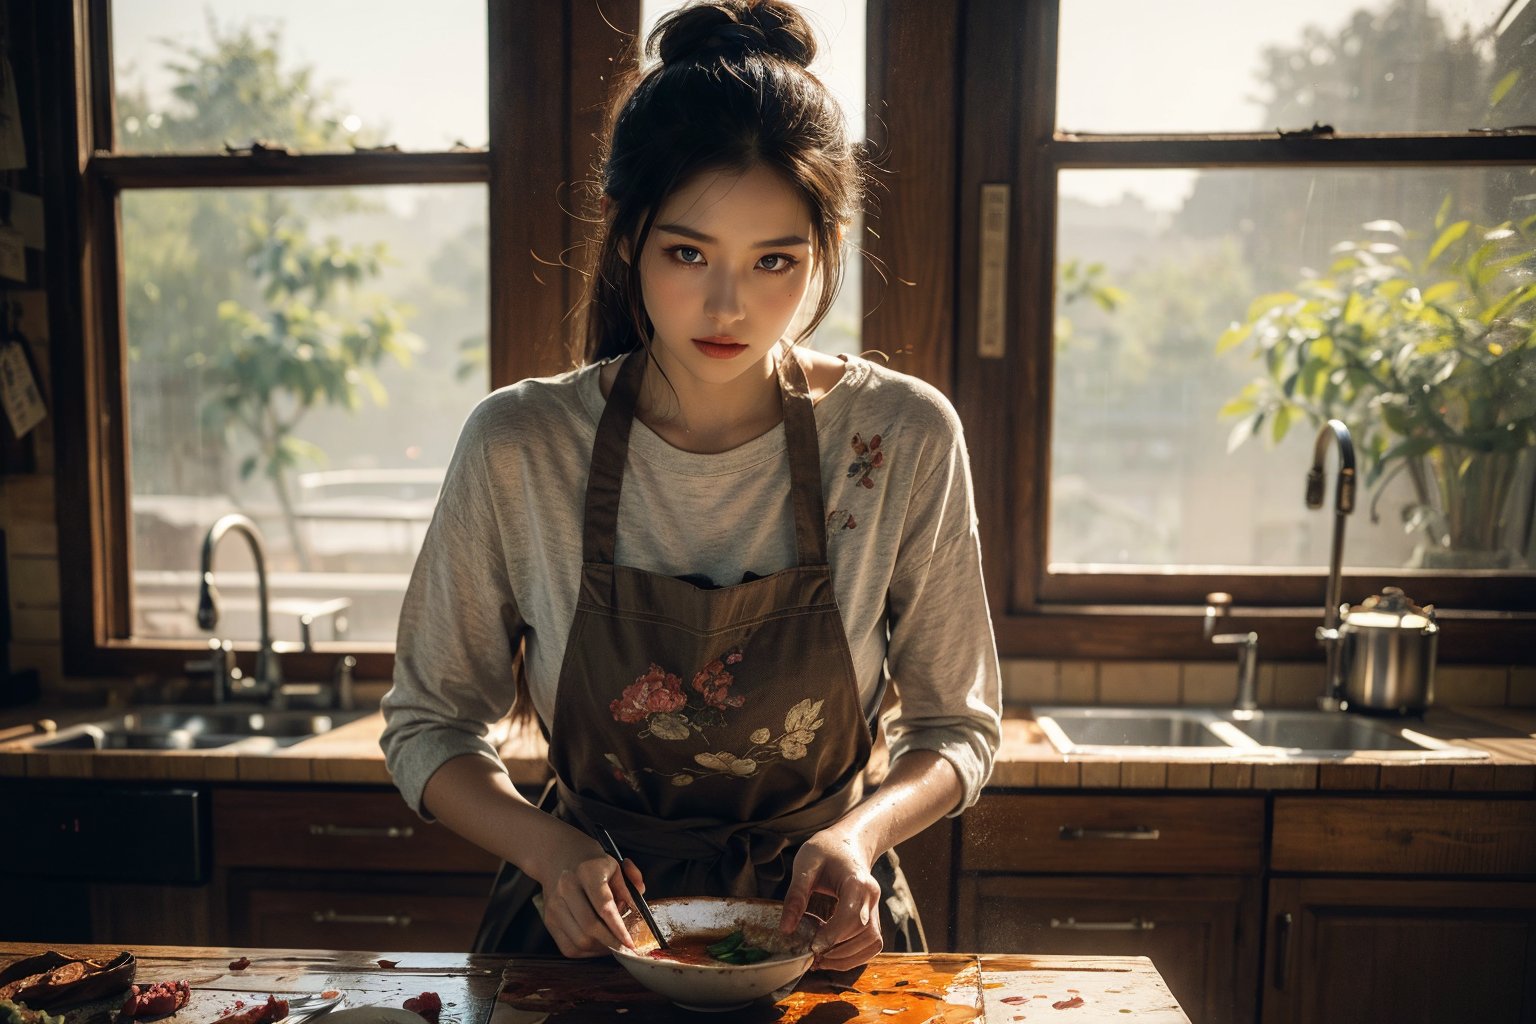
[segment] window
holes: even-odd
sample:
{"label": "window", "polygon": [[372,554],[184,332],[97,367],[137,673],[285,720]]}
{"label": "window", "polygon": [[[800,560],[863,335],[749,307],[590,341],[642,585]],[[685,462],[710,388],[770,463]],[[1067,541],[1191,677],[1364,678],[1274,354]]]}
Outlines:
{"label": "window", "polygon": [[1017,199],[1012,345],[1001,363],[959,347],[960,399],[984,465],[985,512],[1004,521],[988,538],[989,573],[1007,572],[998,631],[1005,654],[1194,657],[1204,652],[1196,616],[1207,591],[1230,591],[1240,612],[1269,620],[1260,628],[1270,657],[1313,656],[1333,519],[1331,450],[1327,509],[1308,511],[1303,488],[1321,421],[1336,416],[1352,428],[1361,482],[1356,510],[1346,521],[1345,599],[1354,603],[1392,582],[1442,609],[1442,657],[1503,658],[1536,605],[1536,171],[1529,140],[1536,104],[1536,4],[1498,0],[1365,0],[1274,5],[1191,2],[1171,9],[1119,0],[1062,0],[972,21],[966,66],[1024,67],[1022,77],[999,84],[1022,98],[1008,115],[978,87],[965,106],[968,145],[990,128],[999,142],[978,147],[961,189],[1007,180]]}
{"label": "window", "polygon": [[[68,114],[89,155],[76,198],[87,236],[78,373],[60,373],[60,439],[61,572],[94,588],[65,587],[65,670],[78,674],[179,669],[209,636],[196,620],[201,544],[210,524],[229,511],[249,515],[264,536],[272,625],[292,678],[326,678],[340,653],[358,653],[365,675],[386,676],[403,593],[461,423],[491,387],[568,365],[562,321],[577,293],[576,270],[559,265],[579,235],[567,189],[592,162],[592,136],[601,117],[607,56],[618,58],[639,16],[637,2],[510,5],[454,0],[428,6],[393,0],[368,10],[294,2],[133,4],[102,1],[57,14],[59,37],[90,41],[74,58],[88,88]],[[221,598],[218,632],[248,651],[257,632],[257,581],[251,554],[237,537],[221,544],[214,561]]]}

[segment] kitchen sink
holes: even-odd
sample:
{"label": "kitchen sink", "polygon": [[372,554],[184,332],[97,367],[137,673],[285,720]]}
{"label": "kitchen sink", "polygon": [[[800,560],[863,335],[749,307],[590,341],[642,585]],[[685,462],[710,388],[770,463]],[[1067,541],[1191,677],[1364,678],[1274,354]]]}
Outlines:
{"label": "kitchen sink", "polygon": [[1182,758],[1330,759],[1361,753],[1391,760],[1474,760],[1488,757],[1486,751],[1445,742],[1415,730],[1416,720],[1376,719],[1343,712],[1296,710],[1259,710],[1247,712],[1225,708],[1183,707],[1052,707],[1035,708],[1035,719],[1052,742],[1062,753],[1104,755],[1127,758],[1177,757]]}
{"label": "kitchen sink", "polygon": [[237,747],[241,752],[255,753],[288,747],[369,714],[362,710],[339,711],[271,710],[261,708],[155,707],[131,710],[106,719],[69,726],[30,744],[35,750],[190,750]]}

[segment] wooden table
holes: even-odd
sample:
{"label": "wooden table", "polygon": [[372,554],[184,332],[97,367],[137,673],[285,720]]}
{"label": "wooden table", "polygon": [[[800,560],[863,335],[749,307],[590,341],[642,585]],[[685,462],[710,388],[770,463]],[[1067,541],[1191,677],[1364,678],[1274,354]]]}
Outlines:
{"label": "wooden table", "polygon": [[[781,1003],[714,1016],[683,1011],[637,985],[612,959],[578,961],[461,954],[137,946],[138,984],[185,979],[194,991],[189,1005],[159,1024],[210,1024],[243,1000],[247,1005],[270,994],[316,993],[333,988],[346,993],[346,1006],[400,1006],[405,999],[430,990],[443,1000],[442,1024],[579,1024],[707,1021],[860,1024],[992,1024],[996,1022],[1058,1020],[1071,1024],[1132,1020],[1160,1024],[1188,1024],[1188,1020],[1147,958],[940,954],[922,955],[882,954],[860,972],[812,973]],[[53,947],[67,954],[110,960],[118,947],[0,943],[0,966]],[[68,1010],[66,1024],[110,1024],[120,1000],[113,999]],[[242,956],[251,964],[238,971],[229,966]]]}

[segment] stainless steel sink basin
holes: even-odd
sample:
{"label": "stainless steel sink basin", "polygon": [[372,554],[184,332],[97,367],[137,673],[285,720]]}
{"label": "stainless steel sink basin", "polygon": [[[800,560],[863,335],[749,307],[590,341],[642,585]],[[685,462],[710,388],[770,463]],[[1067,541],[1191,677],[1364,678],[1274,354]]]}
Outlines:
{"label": "stainless steel sink basin", "polygon": [[1062,753],[1104,755],[1122,758],[1201,758],[1318,759],[1341,758],[1358,753],[1394,760],[1476,760],[1488,757],[1486,751],[1441,741],[1412,728],[1417,722],[1369,718],[1342,712],[1295,710],[1264,710],[1245,712],[1223,708],[1182,707],[1036,707],[1035,720]]}
{"label": "stainless steel sink basin", "polygon": [[1270,710],[1255,712],[1251,719],[1228,716],[1232,727],[1265,746],[1308,751],[1411,751],[1442,750],[1451,746],[1411,729],[1382,720],[1368,719],[1342,713]]}
{"label": "stainless steel sink basin", "polygon": [[367,715],[368,711],[273,711],[257,708],[159,707],[135,709],[112,717],[71,726],[32,743],[32,750],[189,750],[236,747],[243,753],[268,752],[295,744]]}

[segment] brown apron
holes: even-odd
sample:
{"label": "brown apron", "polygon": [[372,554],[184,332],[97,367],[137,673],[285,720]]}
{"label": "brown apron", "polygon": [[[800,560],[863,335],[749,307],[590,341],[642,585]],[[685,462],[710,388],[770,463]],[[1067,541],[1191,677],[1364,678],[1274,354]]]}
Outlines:
{"label": "brown apron", "polygon": [[[686,895],[784,896],[795,854],[806,839],[843,816],[862,799],[875,722],[866,720],[828,566],[818,439],[803,369],[793,355],[781,361],[779,382],[790,471],[797,554],[796,566],[719,588],[615,564],[615,535],[629,435],[648,356],[636,351],[622,363],[598,425],[586,494],[581,588],[560,675],[548,755],[554,776],[539,806],[589,834],[605,827],[643,872],[649,898]],[[510,864],[502,865],[474,946],[477,952],[558,952],[541,919],[539,885]],[[892,851],[872,868],[882,887],[881,917],[888,950],[920,950],[925,947],[909,891]]]}

